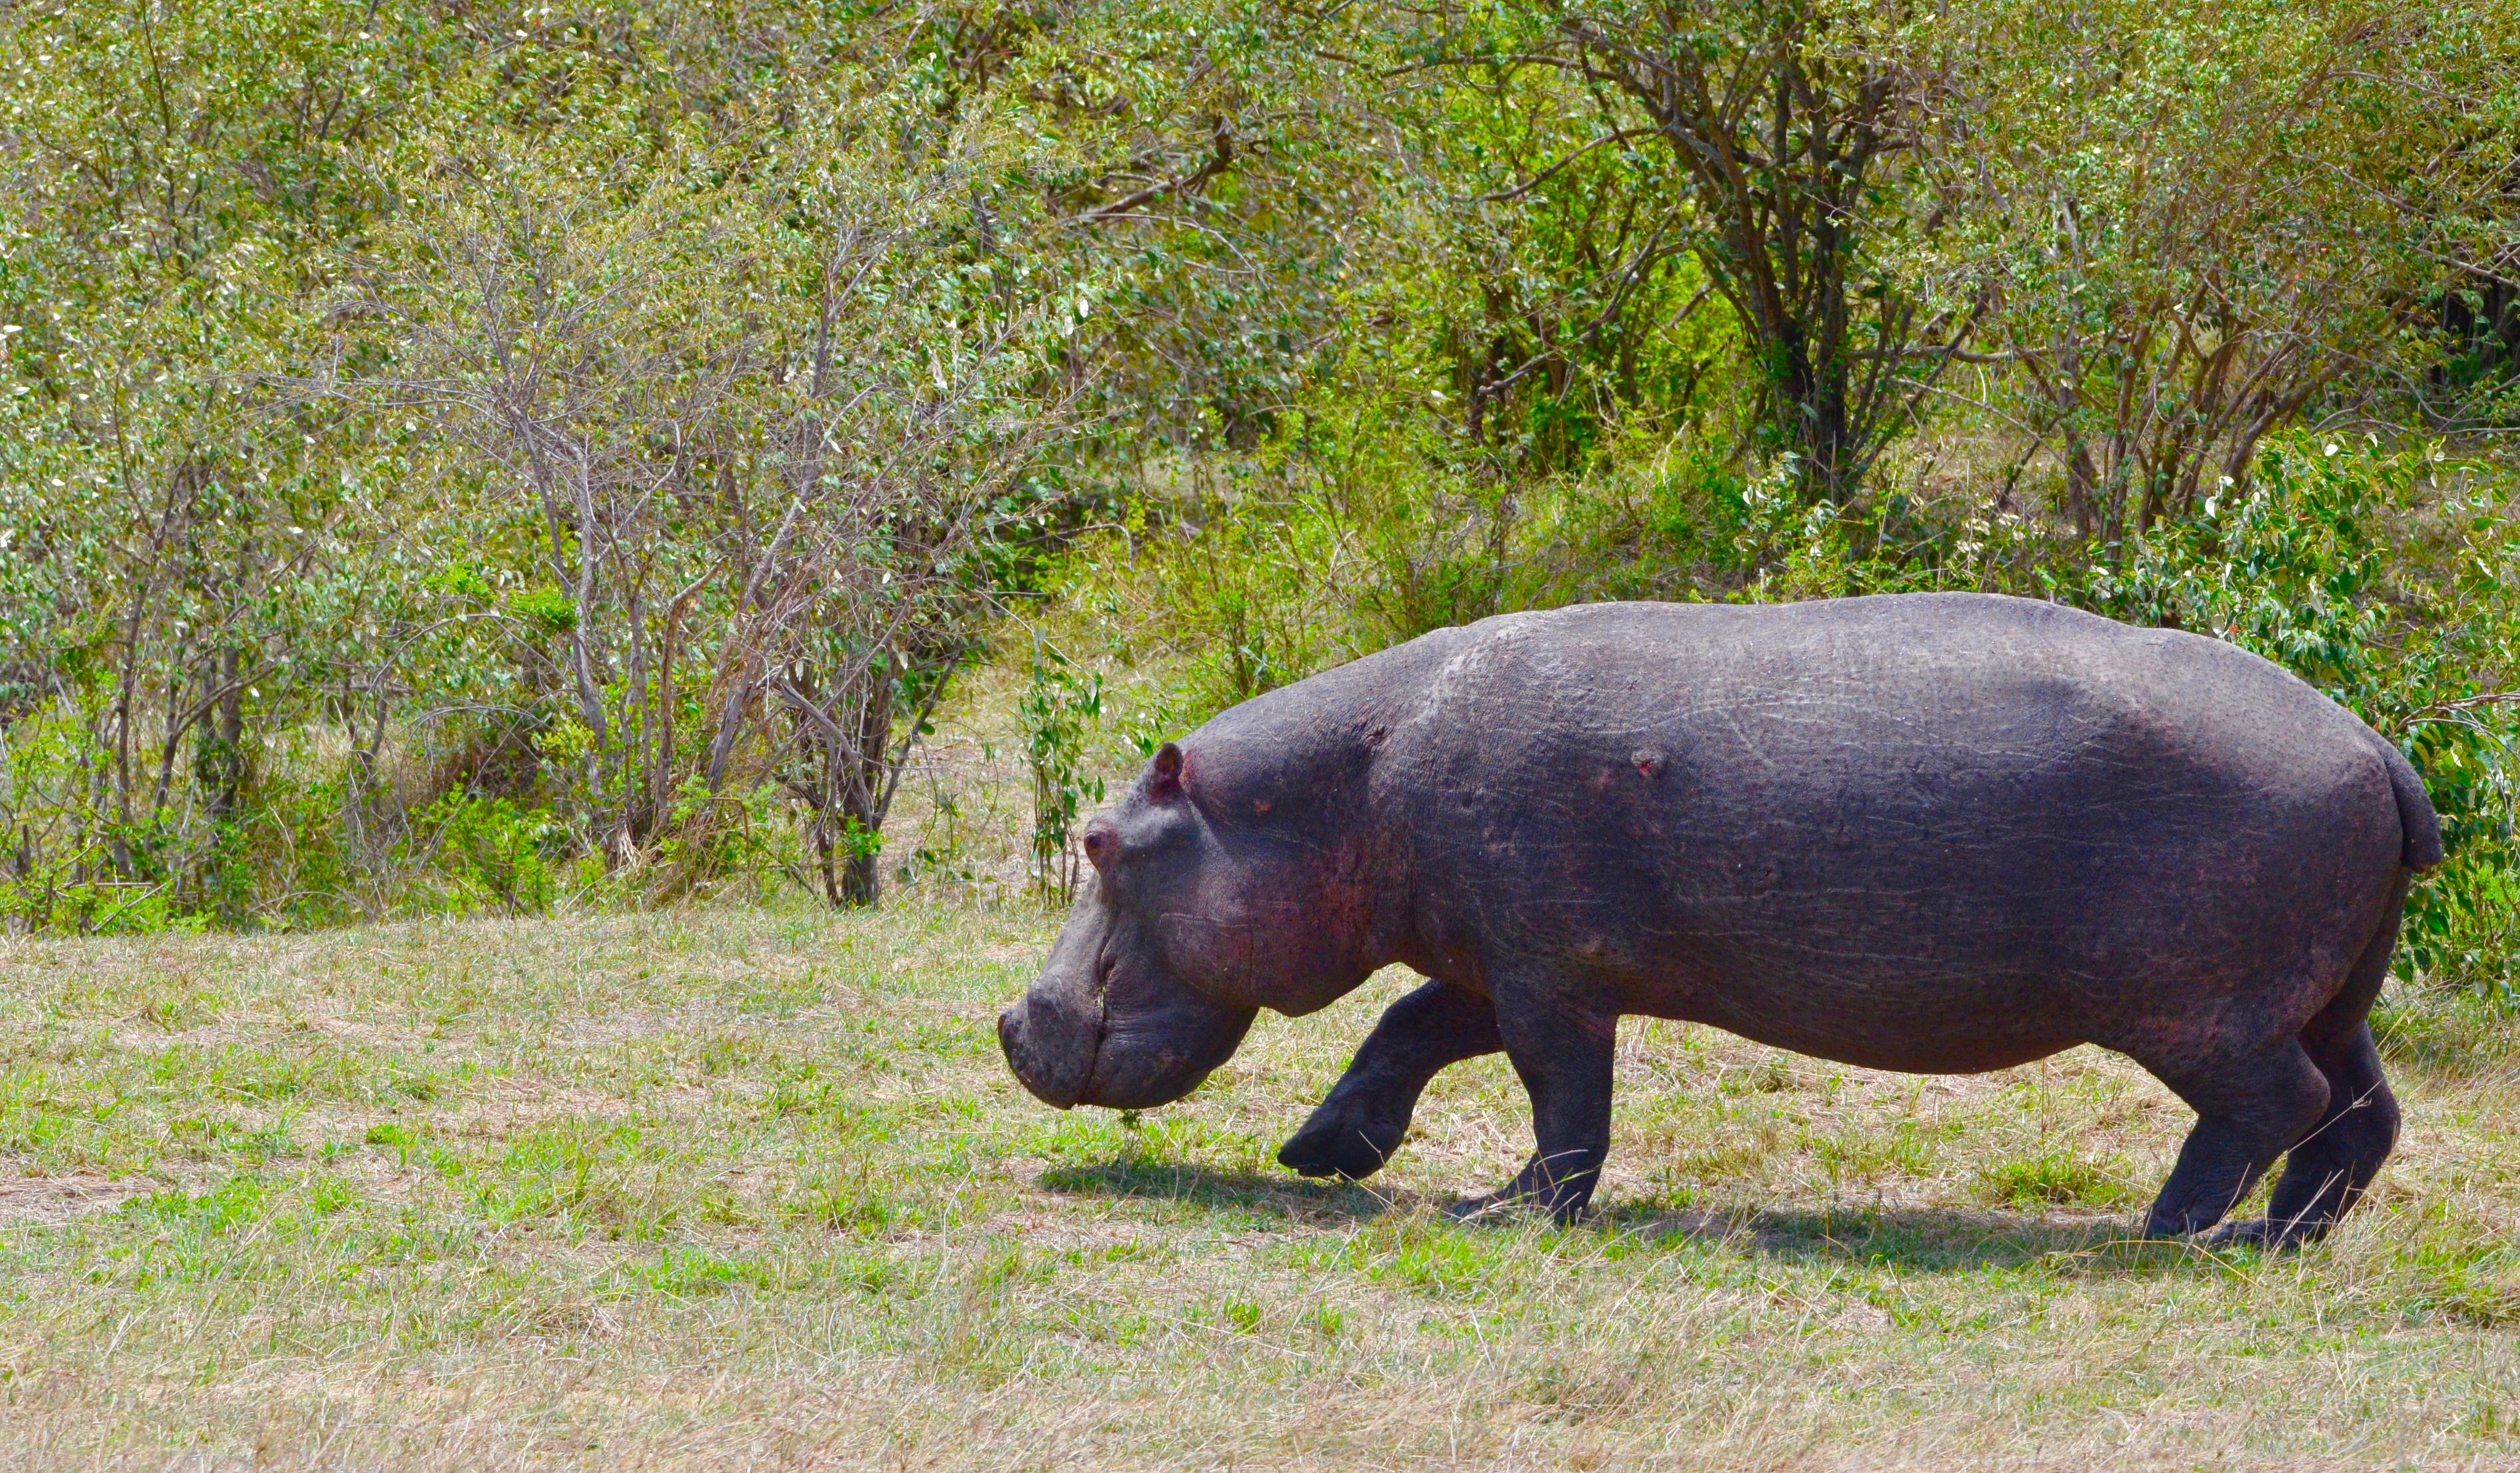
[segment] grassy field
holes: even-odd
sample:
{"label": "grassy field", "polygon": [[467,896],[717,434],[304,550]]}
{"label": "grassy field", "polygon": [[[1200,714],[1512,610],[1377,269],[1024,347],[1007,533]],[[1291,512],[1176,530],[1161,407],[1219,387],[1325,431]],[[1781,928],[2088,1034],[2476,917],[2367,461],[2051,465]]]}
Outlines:
{"label": "grassy field", "polygon": [[1315,1019],[1263,1019],[1239,1057],[1189,1102],[1139,1118],[1049,1111],[1015,1088],[994,1049],[993,1013],[1024,985],[1053,929],[1037,915],[896,907],[859,917],[735,909],[645,917],[426,924],[295,937],[0,943],[0,1468],[1296,1467],[2520,1466],[2520,1027],[2441,999],[2397,999],[2388,1022],[2408,1138],[2374,1197],[2328,1245],[2271,1259],[2120,1242],[2186,1126],[2187,1114],[2132,1066],[2090,1049],[1990,1078],[1914,1079],[1820,1064],[1696,1029],[1629,1025],[1613,1173],[1588,1226],[1449,1225],[1435,1209],[1510,1172],[1529,1140],[1523,1102],[1502,1064],[1465,1066],[1438,1081],[1410,1146],[1375,1191],[1300,1183],[1269,1160],[1403,980],[1389,975]]}

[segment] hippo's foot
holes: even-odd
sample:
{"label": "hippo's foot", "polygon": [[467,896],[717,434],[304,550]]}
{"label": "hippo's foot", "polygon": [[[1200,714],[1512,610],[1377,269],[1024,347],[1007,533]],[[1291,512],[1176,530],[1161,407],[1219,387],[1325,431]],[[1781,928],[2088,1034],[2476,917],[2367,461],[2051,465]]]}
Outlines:
{"label": "hippo's foot", "polygon": [[1537,1156],[1514,1180],[1498,1191],[1459,1201],[1445,1209],[1447,1217],[1463,1223],[1524,1211],[1546,1212],[1560,1227],[1571,1227],[1583,1217],[1598,1181],[1598,1167],[1582,1167],[1561,1173],[1552,1171]]}
{"label": "hippo's foot", "polygon": [[1526,1209],[1534,1205],[1529,1200],[1507,1191],[1499,1191],[1462,1199],[1443,1208],[1446,1217],[1456,1222],[1466,1223],[1504,1216],[1519,1209]]}
{"label": "hippo's foot", "polygon": [[1583,1218],[1586,1204],[1582,1199],[1552,1205],[1543,1194],[1519,1192],[1509,1188],[1458,1201],[1444,1208],[1445,1215],[1456,1222],[1466,1223],[1513,1217],[1517,1215],[1546,1213],[1559,1227],[1572,1227]]}
{"label": "hippo's foot", "polygon": [[1411,1113],[1406,1107],[1396,1112],[1374,1108],[1372,1101],[1343,1101],[1334,1096],[1326,1100],[1277,1153],[1280,1164],[1309,1178],[1361,1181],[1380,1170],[1406,1135]]}
{"label": "hippo's foot", "polygon": [[2274,1219],[2254,1219],[2227,1223],[2202,1239],[2206,1247],[2216,1249],[2247,1247],[2268,1251],[2280,1251],[2304,1246],[2323,1236],[2330,1224],[2322,1221],[2286,1221]]}

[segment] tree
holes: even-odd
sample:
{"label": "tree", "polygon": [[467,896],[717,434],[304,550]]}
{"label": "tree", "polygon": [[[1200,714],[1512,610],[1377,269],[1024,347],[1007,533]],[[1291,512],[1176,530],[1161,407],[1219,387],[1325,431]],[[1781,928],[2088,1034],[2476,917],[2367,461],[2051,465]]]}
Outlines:
{"label": "tree", "polygon": [[0,481],[16,486],[5,557],[30,599],[13,622],[21,699],[81,723],[86,741],[42,798],[44,842],[21,823],[21,867],[31,872],[39,846],[64,881],[170,890],[235,915],[220,870],[236,834],[263,733],[345,653],[339,630],[296,621],[340,575],[324,535],[344,498],[326,457],[327,421],[276,412],[259,384],[297,340],[310,282],[302,266],[370,217],[381,201],[345,157],[415,80],[386,62],[428,23],[349,7],[247,5],[210,12],[96,2],[10,13],[2,43],[14,99],[1,185],[18,237],[0,271],[12,413],[27,432],[10,439]]}
{"label": "tree", "polygon": [[1058,493],[1025,475],[1066,422],[1056,354],[1088,293],[1025,254],[1026,205],[1002,188],[1020,167],[988,118],[924,119],[900,95],[851,73],[797,94],[776,152],[680,127],[652,138],[638,112],[581,116],[567,145],[504,130],[416,137],[402,166],[428,201],[384,233],[351,311],[366,320],[391,371],[309,384],[383,418],[421,413],[437,428],[442,493],[477,498],[474,525],[531,531],[530,591],[558,616],[508,622],[544,658],[561,720],[540,733],[541,749],[574,768],[568,788],[590,846],[623,869],[710,815],[728,789],[772,781],[804,805],[820,888],[836,905],[876,900],[877,845],[904,762],[994,603],[1006,543],[1037,529]]}
{"label": "tree", "polygon": [[1730,304],[1765,383],[1776,447],[1793,453],[1808,495],[1841,505],[1853,496],[1883,447],[1912,424],[1919,399],[1965,340],[1981,304],[1972,292],[1939,298],[1903,266],[1903,251],[1941,223],[1940,203],[1914,164],[1938,112],[1946,64],[1930,18],[1901,7],[1847,6],[1821,0],[1698,0],[1578,10],[1557,18],[1551,34],[1535,37],[1529,59],[1571,70],[1595,88],[1605,132],[1588,148],[1634,136],[1650,136],[1668,151],[1688,206],[1684,236],[1717,292]]}
{"label": "tree", "polygon": [[1999,298],[1984,406],[2021,437],[2015,470],[2048,463],[2060,472],[2062,512],[2077,538],[2121,550],[2164,518],[2184,516],[2221,483],[2244,481],[2264,436],[2323,403],[2333,413],[2420,386],[2442,346],[2411,308],[2441,293],[2507,175],[2510,142],[2493,145],[2496,68],[2458,61],[2498,25],[2480,11],[2424,11],[2344,0],[2177,8],[2092,3],[2038,5],[2007,2],[1962,13],[1977,37],[1955,71],[1955,123],[1933,135],[1936,169],[1961,201],[1942,247],[1989,272]]}

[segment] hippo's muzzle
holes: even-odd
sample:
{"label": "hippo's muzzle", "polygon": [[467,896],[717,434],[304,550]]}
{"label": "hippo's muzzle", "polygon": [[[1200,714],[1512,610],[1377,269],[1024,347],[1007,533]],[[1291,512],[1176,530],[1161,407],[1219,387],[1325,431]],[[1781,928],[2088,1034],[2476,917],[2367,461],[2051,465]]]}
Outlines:
{"label": "hippo's muzzle", "polygon": [[1085,1103],[1118,1109],[1149,1108],[1188,1094],[1236,1050],[1257,1010],[1210,1002],[1173,979],[1149,957],[1139,956],[1136,927],[1115,926],[1109,909],[1091,893],[1081,896],[1040,977],[1017,1004],[1000,1015],[999,1041],[1014,1075],[1033,1095],[1059,1109]]}
{"label": "hippo's muzzle", "polygon": [[1064,1110],[1084,1101],[1100,1039],[1099,1025],[1081,1026],[1056,1008],[1035,1009],[1029,997],[1002,1013],[998,1021],[999,1042],[1012,1072],[1029,1093],[1052,1106]]}

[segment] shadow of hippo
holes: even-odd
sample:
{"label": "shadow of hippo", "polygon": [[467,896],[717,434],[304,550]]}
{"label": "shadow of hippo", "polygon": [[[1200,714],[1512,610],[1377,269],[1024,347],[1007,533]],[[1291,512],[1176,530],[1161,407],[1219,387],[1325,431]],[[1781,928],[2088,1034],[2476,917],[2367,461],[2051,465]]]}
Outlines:
{"label": "shadow of hippo", "polygon": [[[1716,1244],[1778,1259],[1881,1263],[1915,1272],[1964,1272],[2089,1256],[2105,1272],[2184,1262],[2185,1252],[2163,1253],[2164,1245],[2128,1239],[2124,1218],[2088,1216],[2063,1218],[1951,1207],[1854,1206],[1824,1209],[1680,1208],[1650,1202],[1616,1205],[1592,1215],[1587,1230],[1655,1244],[1682,1242]],[[1386,1196],[1353,1183],[1315,1183],[1248,1171],[1124,1157],[1104,1162],[1048,1168],[1039,1185],[1058,1194],[1170,1202],[1265,1214],[1296,1227],[1343,1228],[1438,1205],[1412,1192]]]}

